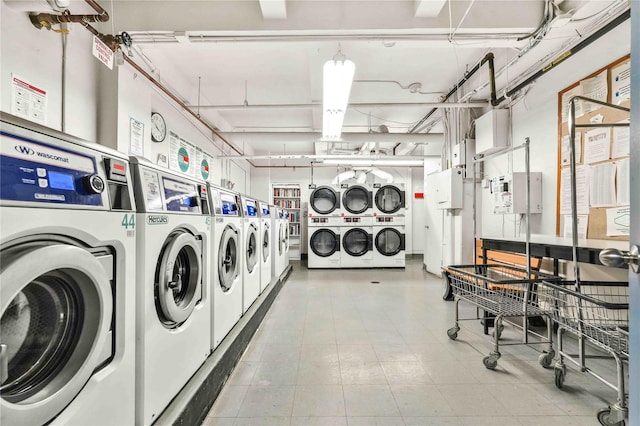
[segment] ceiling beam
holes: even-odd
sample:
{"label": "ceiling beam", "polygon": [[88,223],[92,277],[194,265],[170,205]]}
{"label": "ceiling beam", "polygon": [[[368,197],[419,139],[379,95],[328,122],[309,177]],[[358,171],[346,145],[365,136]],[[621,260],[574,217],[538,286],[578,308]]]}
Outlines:
{"label": "ceiling beam", "polygon": [[[349,103],[349,106],[363,108],[396,107],[408,107],[431,108],[454,109],[476,108],[489,107],[490,102],[475,102],[453,103],[429,102],[418,102],[397,102],[375,103]],[[235,105],[207,105],[191,106],[194,108],[223,111],[244,110],[287,109],[302,109],[321,108],[323,104],[317,103],[310,103],[308,104],[273,104],[245,105],[241,104]]]}
{"label": "ceiling beam", "polygon": [[415,0],[415,18],[434,18],[439,15],[447,0]]}
{"label": "ceiling beam", "polygon": [[264,19],[286,19],[287,17],[286,0],[259,0],[262,15]]}

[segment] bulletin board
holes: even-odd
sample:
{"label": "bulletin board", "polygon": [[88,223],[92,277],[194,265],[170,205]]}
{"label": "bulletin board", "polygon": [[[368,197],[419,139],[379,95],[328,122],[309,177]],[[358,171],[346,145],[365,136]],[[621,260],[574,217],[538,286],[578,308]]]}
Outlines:
{"label": "bulletin board", "polygon": [[[630,217],[629,200],[630,126],[618,127],[576,128],[575,144],[578,217],[578,238],[621,240],[628,241]],[[627,55],[558,92],[558,146],[556,235],[568,237],[571,231],[571,187],[568,109],[570,99],[577,95],[624,107],[630,108],[630,55]],[[604,124],[628,122],[630,116],[628,112],[578,100],[576,104],[576,124]]]}

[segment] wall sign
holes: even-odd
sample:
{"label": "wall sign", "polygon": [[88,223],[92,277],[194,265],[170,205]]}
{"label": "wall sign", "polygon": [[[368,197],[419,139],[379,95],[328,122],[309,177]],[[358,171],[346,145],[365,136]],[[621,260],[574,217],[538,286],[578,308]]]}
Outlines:
{"label": "wall sign", "polygon": [[47,91],[34,85],[15,75],[12,75],[12,98],[11,102],[12,114],[22,117],[28,120],[43,124],[47,124]]}

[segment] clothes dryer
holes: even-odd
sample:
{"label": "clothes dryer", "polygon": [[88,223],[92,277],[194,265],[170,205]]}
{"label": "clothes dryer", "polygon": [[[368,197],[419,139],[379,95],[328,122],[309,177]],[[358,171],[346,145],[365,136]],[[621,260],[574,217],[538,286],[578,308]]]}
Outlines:
{"label": "clothes dryer", "polygon": [[405,189],[404,184],[381,184],[377,183],[373,185],[374,189],[373,198],[373,215],[404,215],[405,203]]}
{"label": "clothes dryer", "polygon": [[313,188],[310,195],[309,208],[309,217],[324,216],[340,216],[342,212],[340,206],[340,188],[337,186],[321,186]]}
{"label": "clothes dryer", "polygon": [[352,268],[369,268],[373,267],[373,216],[343,216],[340,230],[341,240],[341,252],[340,263],[341,267]]}
{"label": "clothes dryer", "polygon": [[243,313],[245,313],[257,298],[260,293],[260,255],[261,241],[259,210],[258,202],[255,200],[246,196],[241,196],[243,219],[244,250],[243,259],[244,268],[243,271]]}
{"label": "clothes dryer", "polygon": [[340,234],[342,217],[310,217],[308,220],[308,268],[341,268],[341,244]]}
{"label": "clothes dryer", "polygon": [[269,205],[266,202],[260,201],[258,203],[259,207],[260,221],[260,241],[261,245],[259,249],[260,279],[260,292],[264,291],[269,285],[272,279],[271,262],[271,245],[272,239],[271,226],[271,210]]}
{"label": "clothes dryer", "polygon": [[365,184],[341,184],[342,198],[342,210],[343,216],[371,216],[373,213],[373,192],[371,187]]}
{"label": "clothes dryer", "polygon": [[140,266],[137,271],[137,349],[136,424],[145,425],[153,423],[210,354],[211,323],[210,319],[211,299],[207,285],[209,278],[211,227],[210,208],[206,183],[178,173],[161,168],[143,159],[131,157],[138,213],[136,218],[137,228],[137,254]]}
{"label": "clothes dryer", "polygon": [[0,345],[2,384],[0,391],[0,425],[121,425],[135,423],[135,302],[136,232],[135,207],[127,157],[98,145],[85,142],[6,114],[1,114],[0,137]]}
{"label": "clothes dryer", "polygon": [[379,215],[374,218],[374,224],[373,228],[374,238],[374,250],[373,263],[375,267],[405,267],[405,216],[399,216],[389,215],[383,216]]}
{"label": "clothes dryer", "polygon": [[217,275],[210,280],[214,302],[212,319],[213,323],[212,350],[217,347],[242,316],[243,310],[243,297],[242,293],[243,275],[243,252],[244,254],[241,209],[241,204],[239,195],[222,188],[210,186],[210,192],[215,219],[214,229],[213,256],[212,260],[216,263]]}

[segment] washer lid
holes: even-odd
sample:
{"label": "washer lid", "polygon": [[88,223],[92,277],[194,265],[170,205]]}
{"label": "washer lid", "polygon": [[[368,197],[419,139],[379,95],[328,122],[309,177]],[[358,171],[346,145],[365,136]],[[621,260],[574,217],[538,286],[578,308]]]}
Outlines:
{"label": "washer lid", "polygon": [[338,208],[340,208],[340,194],[330,187],[326,186],[317,187],[311,194],[310,199],[310,206],[317,214],[330,214]]}
{"label": "washer lid", "polygon": [[95,370],[105,359],[102,353],[110,342],[107,338],[113,315],[112,292],[110,280],[101,263],[88,251],[75,246],[60,244],[43,245],[31,244],[25,247],[5,250],[1,255],[0,286],[0,340],[3,346],[2,357],[7,366],[0,388],[0,411],[3,424],[20,425],[45,424],[60,413],[80,392]]}
{"label": "washer lid", "polygon": [[384,213],[389,214],[398,212],[400,209],[405,207],[405,192],[401,190],[397,187],[392,185],[387,185],[380,187],[376,193],[374,201],[377,208]]}
{"label": "washer lid", "polygon": [[405,235],[396,229],[392,228],[384,228],[376,234],[375,241],[375,246],[379,253],[386,256],[393,256],[405,250]]}
{"label": "washer lid", "polygon": [[340,250],[340,236],[331,230],[326,228],[322,228],[315,231],[310,238],[309,247],[317,256],[324,257],[329,257]]}
{"label": "washer lid", "polygon": [[258,230],[254,223],[251,223],[248,229],[246,243],[246,260],[247,270],[250,274],[254,270],[257,264],[259,255],[258,250]]}
{"label": "washer lid", "polygon": [[238,276],[239,272],[238,267],[239,256],[238,247],[238,231],[232,225],[227,225],[223,231],[220,242],[218,260],[218,283],[224,293],[230,291]]}

